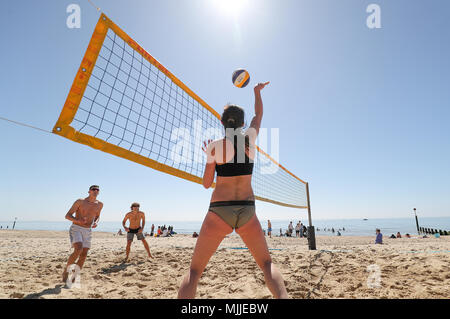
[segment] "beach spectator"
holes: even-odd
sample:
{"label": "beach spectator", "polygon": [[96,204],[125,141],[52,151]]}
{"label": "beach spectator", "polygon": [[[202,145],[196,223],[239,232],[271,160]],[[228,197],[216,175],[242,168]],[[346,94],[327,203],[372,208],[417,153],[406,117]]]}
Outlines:
{"label": "beach spectator", "polygon": [[161,236],[163,232],[162,233],[161,226],[158,226],[157,232],[156,236],[157,234],[157,237]]}
{"label": "beach spectator", "polygon": [[294,228],[292,222],[292,220],[288,226],[288,231],[290,236],[292,236],[292,235]]}
{"label": "beach spectator", "polygon": [[401,238],[401,236],[400,232],[397,232],[397,236],[395,237],[400,238]]}
{"label": "beach spectator", "polygon": [[300,238],[303,238],[304,236],[304,228],[303,230],[304,225],[300,222],[299,228],[300,228],[299,234]]}
{"label": "beach spectator", "polygon": [[117,234],[117,235],[122,236],[123,234],[121,229],[120,228]]}
{"label": "beach spectator", "polygon": [[345,230],[344,226],[342,230],[345,231]]}
{"label": "beach spectator", "polygon": [[270,220],[268,220],[268,226],[267,233],[270,238],[272,238],[272,225]]}
{"label": "beach spectator", "polygon": [[303,225],[301,233],[303,237],[307,237],[307,227],[304,225]]}
{"label": "beach spectator", "polygon": [[382,235],[380,231],[380,229],[376,229],[376,237],[375,244],[382,244]]}
{"label": "beach spectator", "polygon": [[282,228],[280,228],[280,237],[284,236],[283,235],[282,232]]}
{"label": "beach spectator", "polygon": [[155,228],[154,224],[152,224],[151,229],[150,236],[153,236],[154,234],[154,228]]}
{"label": "beach spectator", "polygon": [[340,231],[337,231],[337,236],[341,236],[341,235]]}
{"label": "beach spectator", "polygon": [[333,234],[335,231],[333,227],[331,231],[332,231]]}
{"label": "beach spectator", "polygon": [[408,233],[404,236],[406,236],[406,238],[411,238],[410,234]]}
{"label": "beach spectator", "polygon": [[389,237],[392,239],[396,239],[397,237],[393,234]]}
{"label": "beach spectator", "polygon": [[296,232],[296,237],[300,237],[300,223],[301,222],[297,223],[295,230]]}
{"label": "beach spectator", "polygon": [[192,236],[193,238],[197,238],[199,236],[197,232],[194,232]]}

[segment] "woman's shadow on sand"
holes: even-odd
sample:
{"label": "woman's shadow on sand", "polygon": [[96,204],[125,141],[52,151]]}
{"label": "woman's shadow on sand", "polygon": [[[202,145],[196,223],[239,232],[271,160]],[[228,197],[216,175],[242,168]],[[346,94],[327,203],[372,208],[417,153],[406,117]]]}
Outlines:
{"label": "woman's shadow on sand", "polygon": [[117,265],[113,265],[109,267],[102,268],[102,273],[105,274],[109,274],[122,271],[133,264],[128,262],[122,261],[121,263]]}
{"label": "woman's shadow on sand", "polygon": [[61,288],[65,286],[66,285],[60,284],[58,286],[57,284],[54,288],[50,288],[46,289],[39,293],[32,293],[22,298],[24,299],[38,299],[43,296],[46,295],[57,295],[61,293]]}

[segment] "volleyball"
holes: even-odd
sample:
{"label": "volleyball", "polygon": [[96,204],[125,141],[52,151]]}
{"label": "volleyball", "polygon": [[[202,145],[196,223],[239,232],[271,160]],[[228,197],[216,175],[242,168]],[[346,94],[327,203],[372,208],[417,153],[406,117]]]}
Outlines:
{"label": "volleyball", "polygon": [[248,72],[244,69],[239,69],[235,71],[234,70],[232,77],[232,81],[235,86],[239,88],[243,88],[247,86],[250,80],[250,76]]}

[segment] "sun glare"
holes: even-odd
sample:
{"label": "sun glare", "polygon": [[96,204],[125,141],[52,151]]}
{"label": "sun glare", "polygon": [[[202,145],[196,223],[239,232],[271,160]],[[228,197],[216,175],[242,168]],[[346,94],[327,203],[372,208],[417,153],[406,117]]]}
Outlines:
{"label": "sun glare", "polygon": [[246,6],[248,1],[246,0],[212,0],[220,12],[226,15],[238,16],[243,10]]}

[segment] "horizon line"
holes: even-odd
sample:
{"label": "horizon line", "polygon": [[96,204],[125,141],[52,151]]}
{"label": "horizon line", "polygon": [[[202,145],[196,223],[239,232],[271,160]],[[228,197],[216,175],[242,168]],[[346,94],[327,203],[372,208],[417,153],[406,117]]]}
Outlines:
{"label": "horizon line", "polygon": [[[338,218],[320,219],[318,218],[313,220],[317,221],[338,220],[362,220],[367,219],[365,218]],[[157,222],[202,222],[204,219],[198,220],[171,220],[167,219],[165,220],[154,220]],[[17,219],[16,223],[20,221],[23,222],[66,222],[66,220],[21,220]],[[414,218],[414,216],[409,217],[387,217],[367,218],[369,220],[392,219],[405,219]],[[421,218],[450,218],[450,216],[422,216]],[[288,218],[286,219],[269,219],[272,221],[284,221],[291,220],[293,221],[297,219]],[[121,223],[121,220],[104,220],[104,222],[116,222]],[[14,219],[9,221],[0,221],[0,223],[7,223],[14,222]],[[259,219],[261,223],[261,221],[266,221],[265,217],[264,219]],[[67,220],[67,222],[71,222]]]}

